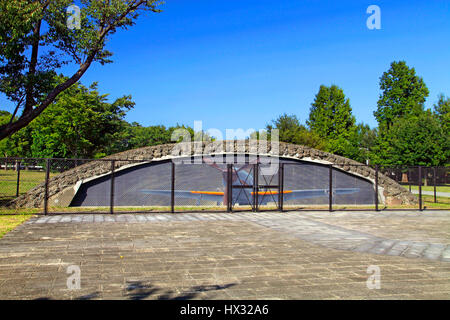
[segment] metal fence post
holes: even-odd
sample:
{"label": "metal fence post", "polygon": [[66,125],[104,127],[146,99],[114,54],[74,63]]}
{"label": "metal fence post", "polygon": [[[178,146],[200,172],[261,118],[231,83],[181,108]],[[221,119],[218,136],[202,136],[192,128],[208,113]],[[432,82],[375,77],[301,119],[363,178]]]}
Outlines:
{"label": "metal fence post", "polygon": [[20,172],[21,162],[19,161],[17,162],[16,163],[17,178],[16,189],[16,197],[20,196],[19,195],[20,189]]}
{"label": "metal fence post", "polygon": [[44,203],[44,215],[47,215],[48,213],[48,204],[49,190],[48,190],[50,170],[51,161],[50,159],[46,159],[46,169],[45,184]]}
{"label": "metal fence post", "polygon": [[419,183],[418,181],[419,195],[419,210],[422,211],[422,166],[419,166],[418,169],[418,176]]}
{"label": "metal fence post", "polygon": [[332,201],[333,203],[333,188],[332,183],[333,185],[332,170],[333,166],[331,163],[329,166],[329,212],[332,212],[333,210]]}
{"label": "metal fence post", "polygon": [[375,168],[375,211],[379,211],[379,196],[378,185],[379,169],[379,165],[377,164]]}
{"label": "metal fence post", "polygon": [[259,175],[258,168],[258,164],[255,164],[254,167],[254,182],[253,180],[254,203],[253,202],[254,211],[257,212],[259,211],[258,203],[259,201],[258,197],[259,189],[259,183],[258,179]]}
{"label": "metal fence post", "polygon": [[408,178],[409,188],[409,192],[411,192],[412,180],[411,168],[408,168]]}
{"label": "metal fence post", "polygon": [[171,213],[175,213],[175,164],[172,160],[171,173]]}
{"label": "metal fence post", "polygon": [[228,213],[232,212],[232,164],[227,164],[227,180],[226,189],[225,191],[227,195],[226,199],[227,211]]}
{"label": "metal fence post", "polygon": [[278,203],[279,211],[282,212],[283,212],[283,207],[284,189],[284,163],[280,163],[279,168],[279,176],[278,180],[279,184],[278,191]]}
{"label": "metal fence post", "polygon": [[437,184],[436,171],[436,167],[433,167],[433,177],[434,193],[434,203],[437,203]]}
{"label": "metal fence post", "polygon": [[110,195],[110,214],[114,214],[114,180],[115,164],[115,160],[111,160],[111,176]]}

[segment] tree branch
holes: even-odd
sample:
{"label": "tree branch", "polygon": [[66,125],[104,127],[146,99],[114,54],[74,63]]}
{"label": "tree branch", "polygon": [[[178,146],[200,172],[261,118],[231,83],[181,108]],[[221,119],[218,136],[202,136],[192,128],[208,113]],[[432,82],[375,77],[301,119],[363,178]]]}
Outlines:
{"label": "tree branch", "polygon": [[49,93],[44,101],[36,108],[27,113],[23,113],[22,115],[16,122],[0,126],[0,140],[6,138],[11,134],[23,128],[33,120],[47,108],[55,99],[61,92],[67,89],[77,82],[87,70],[91,64],[97,54],[98,50],[94,51],[93,50],[86,60],[80,67],[79,69],[73,76],[63,83],[57,86]]}
{"label": "tree branch", "polygon": [[[32,84],[27,86],[25,95],[26,97],[25,109],[20,117],[17,121],[0,126],[0,140],[5,138],[21,129],[27,125],[44,111],[56,98],[59,94],[73,85],[80,79],[90,66],[100,51],[103,47],[102,43],[108,33],[118,26],[121,21],[127,17],[127,15],[134,11],[147,2],[146,0],[136,0],[120,16],[112,20],[106,27],[100,26],[98,33],[98,42],[93,46],[84,63],[80,65],[79,69],[69,79],[55,87],[47,96],[41,104],[33,109],[34,102]],[[36,71],[40,36],[41,19],[36,24],[33,33],[34,37],[33,42],[31,59],[28,75],[34,75]],[[44,10],[49,5],[50,1],[46,1],[41,9]]]}
{"label": "tree branch", "polygon": [[25,114],[31,112],[33,106],[35,102],[33,95],[33,82],[29,78],[35,75],[38,58],[39,45],[40,37],[41,20],[37,20],[33,33],[33,39],[32,50],[29,69],[28,74],[28,82],[26,86],[26,98],[25,107],[23,113]]}
{"label": "tree branch", "polygon": [[25,97],[25,95],[23,95],[20,99],[16,106],[16,107],[13,113],[9,122],[10,125],[12,123],[19,108]]}

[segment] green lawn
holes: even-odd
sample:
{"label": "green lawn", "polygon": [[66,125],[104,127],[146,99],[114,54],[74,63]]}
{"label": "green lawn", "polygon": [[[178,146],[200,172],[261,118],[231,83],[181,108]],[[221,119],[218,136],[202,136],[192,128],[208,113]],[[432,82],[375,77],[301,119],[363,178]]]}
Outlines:
{"label": "green lawn", "polygon": [[[16,197],[17,179],[17,172],[13,170],[0,170],[0,205],[15,198]],[[26,193],[26,192],[45,181],[45,172],[39,171],[33,171],[21,170],[20,174],[19,195]]]}
{"label": "green lawn", "polygon": [[[446,192],[450,193],[450,186],[446,185],[447,186],[437,186],[436,189],[437,192]],[[422,186],[422,190],[425,191],[434,191],[434,187],[432,186]],[[412,185],[411,188],[413,190],[417,190],[419,189],[418,186]],[[408,185],[404,185],[402,186],[409,190],[409,186]]]}
{"label": "green lawn", "polygon": [[[42,212],[42,209],[24,209],[19,213],[15,210],[0,208],[0,238],[31,217],[36,213]],[[0,205],[9,201],[15,198],[16,194],[17,172],[13,170],[0,170]],[[19,194],[24,194],[29,190],[45,181],[45,172],[39,171],[20,170],[20,183]]]}
{"label": "green lawn", "polygon": [[437,197],[437,203],[434,203],[434,196],[430,195],[422,195],[423,203],[423,205],[427,207],[428,208],[450,209],[450,197]]}
{"label": "green lawn", "polygon": [[32,214],[25,214],[5,215],[0,213],[0,238],[1,238],[8,232],[12,230],[33,216]]}

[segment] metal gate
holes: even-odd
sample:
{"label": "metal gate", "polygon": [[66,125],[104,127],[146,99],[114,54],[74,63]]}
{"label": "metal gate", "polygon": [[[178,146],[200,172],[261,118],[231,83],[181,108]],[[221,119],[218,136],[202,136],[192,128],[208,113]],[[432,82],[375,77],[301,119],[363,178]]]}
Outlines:
{"label": "metal gate", "polygon": [[272,174],[263,174],[259,163],[255,164],[248,164],[239,166],[235,164],[229,164],[228,169],[226,195],[227,203],[227,210],[230,212],[237,209],[238,206],[243,209],[250,207],[253,212],[258,212],[262,206],[265,210],[270,209],[269,203],[272,203],[273,209],[278,210],[282,210],[283,196],[283,165],[280,165],[276,173]]}

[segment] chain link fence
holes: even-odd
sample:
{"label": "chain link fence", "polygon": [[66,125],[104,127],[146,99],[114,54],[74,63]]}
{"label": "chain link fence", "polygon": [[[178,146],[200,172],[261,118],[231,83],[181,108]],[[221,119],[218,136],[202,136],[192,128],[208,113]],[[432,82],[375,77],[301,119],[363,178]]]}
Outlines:
{"label": "chain link fence", "polygon": [[[27,192],[45,184],[46,168],[46,159],[31,159],[0,158],[0,209],[8,211],[18,212],[18,210],[12,209],[2,209],[8,207],[9,203],[15,199],[27,193]],[[33,212],[40,212],[39,208],[33,208],[36,210],[30,210]]]}
{"label": "chain link fence", "polygon": [[422,166],[400,167],[380,167],[380,172],[395,181],[404,187],[413,194],[417,196],[419,209],[450,209],[450,167],[430,167]]}
{"label": "chain link fence", "polygon": [[[14,213],[27,212],[47,214],[66,213],[110,213],[175,212],[204,211],[209,212],[289,210],[361,210],[416,209],[420,210],[441,209],[450,209],[450,167],[425,167],[421,166],[401,167],[375,166],[368,175],[368,167],[364,165],[346,165],[314,163],[280,158],[275,170],[268,170],[268,165],[250,160],[246,157],[232,163],[215,162],[201,157],[180,159],[151,161],[147,160],[111,159],[60,159],[0,158],[0,211]],[[380,180],[390,178],[389,183],[397,182],[414,201],[406,205],[388,197],[385,190],[380,185]]]}

